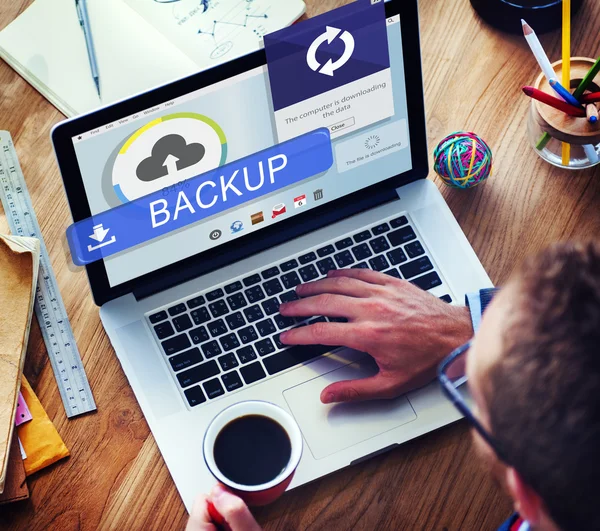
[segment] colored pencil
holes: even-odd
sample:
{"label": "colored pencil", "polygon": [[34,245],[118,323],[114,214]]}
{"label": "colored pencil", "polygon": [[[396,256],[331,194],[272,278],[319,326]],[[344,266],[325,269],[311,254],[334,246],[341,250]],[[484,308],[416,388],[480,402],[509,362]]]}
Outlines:
{"label": "colored pencil", "polygon": [[598,110],[595,104],[591,103],[586,106],[586,114],[587,118],[590,123],[597,123],[599,118],[599,115]]}
{"label": "colored pencil", "polygon": [[529,45],[532,52],[548,81],[551,79],[556,78],[556,74],[537,36],[532,28],[522,19],[521,21],[524,35]]}
{"label": "colored pencil", "polygon": [[563,100],[569,104],[577,107],[581,106],[580,102],[576,99],[573,96],[564,86],[555,79],[550,80],[550,85],[555,91]]}
{"label": "colored pencil", "polygon": [[[578,104],[577,100],[569,91],[571,80],[571,71],[570,67],[571,57],[571,0],[562,0],[562,80],[564,92],[559,89],[559,91],[568,103],[573,103]],[[570,144],[562,142],[562,162],[563,166],[569,166],[570,158]],[[558,87],[557,82],[553,87],[556,91]],[[550,83],[552,87],[552,81]]]}
{"label": "colored pencil", "polygon": [[593,145],[584,145],[583,148],[586,154],[586,155],[591,163],[594,164],[598,163],[600,160],[595,148]]}
{"label": "colored pencil", "polygon": [[600,92],[597,92],[593,93],[585,94],[578,100],[583,104],[600,102]]}
{"label": "colored pencil", "polygon": [[521,90],[528,96],[563,112],[570,116],[579,117],[585,117],[586,115],[585,111],[580,106],[576,107],[567,103],[566,102],[533,87],[527,86]]}
{"label": "colored pencil", "polygon": [[600,57],[596,62],[591,68],[581,82],[573,94],[574,97],[579,100],[583,96],[584,92],[600,71]]}

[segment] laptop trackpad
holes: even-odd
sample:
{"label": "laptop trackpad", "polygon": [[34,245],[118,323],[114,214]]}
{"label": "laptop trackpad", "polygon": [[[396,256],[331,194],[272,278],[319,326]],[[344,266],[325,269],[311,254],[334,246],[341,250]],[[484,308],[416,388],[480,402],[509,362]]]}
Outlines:
{"label": "laptop trackpad", "polygon": [[350,364],[298,385],[283,392],[284,397],[291,411],[299,425],[307,443],[315,459],[321,459],[414,420],[417,418],[412,406],[404,396],[391,400],[380,400],[356,403],[329,405],[321,404],[320,393],[329,384],[337,381],[369,377],[377,373],[377,368],[372,359],[368,357],[358,362]]}

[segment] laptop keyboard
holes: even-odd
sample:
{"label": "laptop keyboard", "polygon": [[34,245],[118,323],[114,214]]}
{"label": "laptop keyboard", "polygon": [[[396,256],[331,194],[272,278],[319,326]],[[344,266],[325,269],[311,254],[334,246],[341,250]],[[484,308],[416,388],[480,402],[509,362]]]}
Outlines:
{"label": "laptop keyboard", "polygon": [[[400,279],[406,279],[426,291],[444,284],[406,215],[394,217],[278,263],[239,279],[149,313],[147,318],[171,371],[189,406],[194,407],[270,377],[306,362],[335,349],[325,346],[285,346],[278,337],[284,330],[326,321],[342,322],[346,319],[317,316],[300,320],[279,315],[279,304],[299,299],[294,289],[298,284],[323,278],[331,269],[352,268],[369,268]],[[452,298],[445,294],[442,299],[450,304]]]}

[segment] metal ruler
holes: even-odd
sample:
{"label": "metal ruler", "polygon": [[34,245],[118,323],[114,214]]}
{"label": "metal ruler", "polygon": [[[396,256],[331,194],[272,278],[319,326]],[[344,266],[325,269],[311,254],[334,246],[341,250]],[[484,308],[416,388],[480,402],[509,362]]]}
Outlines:
{"label": "metal ruler", "polygon": [[0,131],[0,197],[11,231],[13,235],[34,237],[40,240],[41,250],[38,281],[36,290],[35,311],[66,412],[68,418],[96,410],[96,406],[75,341],[73,333],[51,264],[38,222],[36,218],[10,134],[5,131]]}

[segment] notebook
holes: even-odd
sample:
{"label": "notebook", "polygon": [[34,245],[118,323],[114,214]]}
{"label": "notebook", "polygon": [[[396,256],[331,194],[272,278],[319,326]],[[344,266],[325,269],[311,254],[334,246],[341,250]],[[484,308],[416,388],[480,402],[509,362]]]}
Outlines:
{"label": "notebook", "polygon": [[15,415],[18,395],[21,387],[21,378],[29,334],[39,266],[40,247],[39,240],[32,238],[0,236],[0,306],[1,310],[0,315],[0,494],[3,491],[9,459],[9,451],[15,425]]}
{"label": "notebook", "polygon": [[300,0],[87,0],[100,77],[102,99],[98,95],[91,75],[83,31],[80,26],[74,0],[35,0],[21,15],[0,32],[0,56],[63,113],[68,117],[84,113],[173,80],[211,67],[261,48],[263,35],[289,25],[305,12],[305,3]]}

